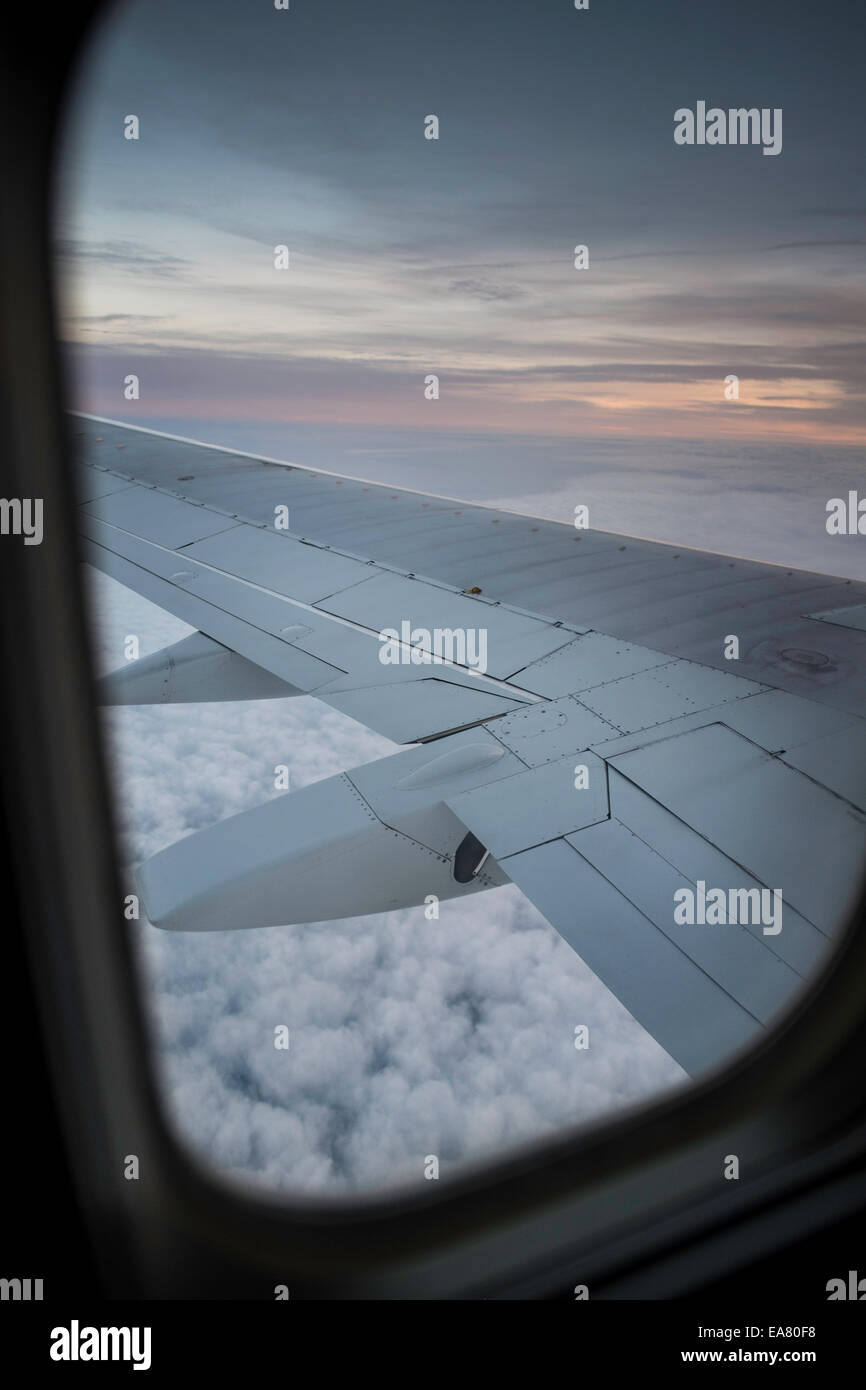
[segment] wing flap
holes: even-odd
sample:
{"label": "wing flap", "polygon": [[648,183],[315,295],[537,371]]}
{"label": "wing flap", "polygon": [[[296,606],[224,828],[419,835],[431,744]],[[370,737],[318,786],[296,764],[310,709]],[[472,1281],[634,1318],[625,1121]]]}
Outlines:
{"label": "wing flap", "polygon": [[[507,856],[605,819],[609,815],[606,770],[603,761],[590,752],[581,753],[514,774],[506,779],[449,797],[447,803],[469,831],[473,833],[508,871]],[[586,771],[579,789],[576,785],[575,758]]]}
{"label": "wing flap", "polygon": [[[677,924],[674,914],[676,892],[685,885],[683,875],[621,821],[613,818],[567,837],[567,842],[660,931],[758,1021],[764,1024],[796,990],[802,977],[771,950],[772,937],[761,938],[743,924]],[[737,869],[730,864],[728,877]],[[708,1028],[714,1020],[704,1019]]]}
{"label": "wing flap", "polygon": [[822,929],[829,932],[843,918],[860,878],[866,842],[866,815],[722,724],[714,724],[611,758],[611,764],[762,883],[785,893],[785,901]]}
{"label": "wing flap", "polygon": [[596,975],[687,1072],[694,1073],[712,1065],[748,1043],[762,1027],[758,1019],[672,941],[571,845],[560,839],[511,856],[502,867]]}
{"label": "wing flap", "polygon": [[[608,781],[612,814],[674,869],[677,875],[677,886],[696,885],[700,879],[713,888],[750,890],[772,887],[750,873],[619,772],[609,766]],[[827,935],[795,910],[788,899],[786,884],[780,886],[783,894],[783,930],[775,935],[765,935],[759,923],[746,923],[745,929],[754,935],[764,948],[783,961],[800,976],[806,975],[817,963],[827,948]],[[667,916],[673,915],[672,901]]]}

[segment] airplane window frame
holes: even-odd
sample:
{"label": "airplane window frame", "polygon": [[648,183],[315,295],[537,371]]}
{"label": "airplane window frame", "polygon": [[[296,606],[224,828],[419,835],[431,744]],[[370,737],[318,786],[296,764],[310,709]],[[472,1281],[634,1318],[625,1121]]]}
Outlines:
{"label": "airplane window frame", "polygon": [[[15,851],[33,980],[51,1047],[55,1091],[83,1204],[94,1222],[107,1285],[135,1297],[271,1297],[270,1283],[287,1283],[295,1296],[414,1298],[537,1296],[560,1279],[614,1289],[630,1270],[666,1250],[685,1252],[718,1217],[737,1237],[767,1201],[814,1189],[831,1173],[848,1174],[863,1149],[861,1056],[866,1033],[866,894],[862,885],[850,919],[820,972],[765,1038],[712,1074],[676,1092],[495,1158],[468,1162],[446,1183],[364,1196],[280,1197],[218,1178],[177,1144],[156,1091],[136,969],[118,906],[122,901],[109,785],[99,731],[77,542],[66,522],[75,499],[50,277],[49,198],[55,130],[72,56],[103,6],[93,2],[58,20],[58,47],[49,62],[40,51],[7,54],[2,137],[11,178],[0,225],[3,258],[17,271],[5,294],[0,382],[8,407],[1,428],[8,494],[44,498],[46,544],[4,550],[3,641],[18,653],[16,676],[4,689],[5,728],[13,730],[4,775],[6,829]],[[745,1173],[737,1185],[720,1182],[723,1155],[740,1153]],[[138,1154],[145,1181],[125,1182],[121,1159]],[[805,1214],[799,1235],[827,1213]]]}

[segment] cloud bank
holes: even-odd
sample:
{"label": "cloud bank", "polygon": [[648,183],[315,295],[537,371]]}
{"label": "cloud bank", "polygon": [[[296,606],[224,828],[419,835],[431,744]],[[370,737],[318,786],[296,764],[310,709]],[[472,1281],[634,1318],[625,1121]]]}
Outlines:
{"label": "cloud bank", "polygon": [[[598,1116],[684,1080],[684,1074],[513,886],[440,906],[439,921],[426,921],[422,909],[307,926],[232,933],[169,934],[143,921],[132,925],[161,1089],[171,1125],[194,1152],[226,1172],[285,1191],[332,1192],[421,1181],[425,1156],[437,1154],[444,1180],[463,1162]],[[108,709],[104,714],[124,862],[129,868],[179,837],[274,796],[274,767],[288,764],[294,789],[393,750],[387,741],[309,698],[241,704]],[[186,634],[185,626],[102,575],[91,572],[97,655],[102,671],[121,664],[124,637],[138,635],[142,656]],[[584,1023],[590,1030],[589,1050],[574,1049],[574,1029]],[[274,1029],[283,1024],[291,1032],[288,1051],[274,1048]]]}

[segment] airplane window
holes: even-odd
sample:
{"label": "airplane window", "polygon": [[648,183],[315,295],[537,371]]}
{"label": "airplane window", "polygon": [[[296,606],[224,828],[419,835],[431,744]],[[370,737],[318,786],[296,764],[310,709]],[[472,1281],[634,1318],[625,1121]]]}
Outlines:
{"label": "airplane window", "polygon": [[329,1195],[448,1180],[465,1165],[689,1084],[763,1036],[824,963],[852,902],[866,846],[866,512],[863,478],[863,220],[846,173],[863,126],[855,51],[809,7],[768,3],[731,21],[725,8],[442,0],[237,5],[226,0],[123,0],[95,31],[69,98],[57,163],[53,250],[92,626],[126,891],[118,914],[134,943],[165,1114],[180,1140],[223,1173],[287,1192]]}

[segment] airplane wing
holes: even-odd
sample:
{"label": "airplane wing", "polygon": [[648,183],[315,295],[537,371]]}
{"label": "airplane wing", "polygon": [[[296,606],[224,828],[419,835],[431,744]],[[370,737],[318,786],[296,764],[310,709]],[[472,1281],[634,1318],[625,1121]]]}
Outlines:
{"label": "airplane wing", "polygon": [[107,700],[132,703],[312,695],[407,748],[195,833],[153,857],[140,872],[149,920],[173,930],[212,930],[337,919],[517,884],[589,966],[687,1071],[702,1070],[752,1038],[790,998],[819,959],[858,884],[866,842],[866,584],[548,521],[263,459],[76,414],[80,527],[88,561],[197,629],[193,636],[108,678]]}

